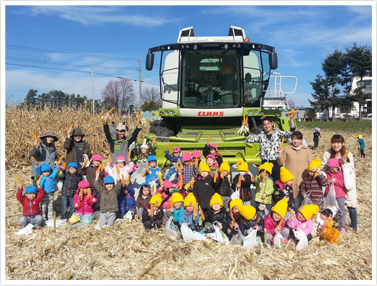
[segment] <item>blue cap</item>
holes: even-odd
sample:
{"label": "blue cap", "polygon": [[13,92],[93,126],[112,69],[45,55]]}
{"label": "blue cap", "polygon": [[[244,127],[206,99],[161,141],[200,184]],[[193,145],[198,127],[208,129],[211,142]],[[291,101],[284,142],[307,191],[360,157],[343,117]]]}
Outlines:
{"label": "blue cap", "polygon": [[45,163],[44,165],[43,163],[40,167],[40,171],[42,172],[49,171],[51,172],[52,171],[50,165]]}
{"label": "blue cap", "polygon": [[32,185],[31,185],[27,187],[25,191],[26,194],[33,193],[37,194],[35,193],[37,193],[36,187]]}
{"label": "blue cap", "polygon": [[157,162],[157,160],[156,156],[152,155],[148,156],[148,162],[155,161]]}
{"label": "blue cap", "polygon": [[115,182],[113,177],[111,176],[106,176],[103,181],[105,183],[103,184],[108,184],[113,183],[114,185]]}
{"label": "blue cap", "polygon": [[68,164],[68,168],[71,167],[73,167],[77,169],[78,168],[78,164],[75,162],[71,162]]}
{"label": "blue cap", "polygon": [[146,182],[145,182],[141,184],[141,188],[144,188],[142,187],[146,186],[150,188],[150,185]]}

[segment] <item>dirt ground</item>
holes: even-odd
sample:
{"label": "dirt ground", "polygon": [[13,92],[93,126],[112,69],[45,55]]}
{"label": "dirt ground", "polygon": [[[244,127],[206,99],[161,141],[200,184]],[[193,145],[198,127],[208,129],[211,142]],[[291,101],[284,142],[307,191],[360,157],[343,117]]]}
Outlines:
{"label": "dirt ground", "polygon": [[[348,231],[341,235],[338,244],[334,245],[314,238],[306,249],[297,252],[292,242],[278,249],[272,247],[247,250],[237,245],[223,245],[211,240],[185,243],[181,238],[174,242],[165,237],[163,230],[153,230],[146,234],[141,223],[134,221],[130,223],[122,221],[109,228],[98,230],[92,227],[97,224],[97,219],[88,227],[80,229],[71,228],[69,224],[57,228],[55,238],[52,227],[46,227],[27,236],[13,235],[22,228],[19,221],[22,211],[21,205],[16,199],[17,183],[13,176],[17,175],[25,185],[30,184],[30,167],[6,170],[6,200],[1,203],[5,210],[5,251],[5,279],[12,280],[191,280],[372,280],[372,163],[371,159],[372,149],[372,134],[364,134],[367,143],[365,159],[361,159],[357,152],[357,141],[348,134],[342,134],[346,139],[346,146],[354,154],[357,178],[358,200],[358,233]],[[313,158],[322,157],[323,152],[329,148],[331,133],[324,131],[318,148],[313,151]],[[302,130],[310,146],[312,146],[312,130]],[[60,192],[55,193],[55,209],[60,210]],[[347,211],[347,229],[351,230],[349,216]],[[51,250],[55,244],[55,253]]]}

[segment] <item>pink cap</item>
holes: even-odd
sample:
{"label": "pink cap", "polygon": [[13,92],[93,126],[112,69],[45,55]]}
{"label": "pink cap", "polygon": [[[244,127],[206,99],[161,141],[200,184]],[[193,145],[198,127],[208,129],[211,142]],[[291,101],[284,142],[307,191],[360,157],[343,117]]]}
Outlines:
{"label": "pink cap", "polygon": [[164,183],[164,189],[171,188],[175,187],[174,186],[174,185],[171,181],[167,180],[165,180]]}
{"label": "pink cap", "polygon": [[216,160],[215,156],[213,154],[209,154],[210,155],[207,155],[206,159],[209,158],[213,158],[211,159]]}
{"label": "pink cap", "polygon": [[78,187],[79,189],[84,188],[89,188],[90,186],[89,182],[84,180],[82,181],[80,181],[78,185]]}
{"label": "pink cap", "polygon": [[183,152],[182,159],[184,161],[190,161],[191,159],[191,154],[189,152],[185,152],[184,154]]}
{"label": "pink cap", "polygon": [[194,151],[192,155],[193,158],[201,158],[201,154],[200,151]]}
{"label": "pink cap", "polygon": [[126,160],[125,161],[125,157],[121,156],[118,156],[116,159],[116,162],[125,162]]}
{"label": "pink cap", "polygon": [[327,166],[331,167],[340,168],[340,164],[338,159],[332,158],[328,161]]}
{"label": "pink cap", "polygon": [[101,161],[102,159],[101,155],[97,154],[94,154],[92,157],[92,161]]}
{"label": "pink cap", "polygon": [[210,147],[215,148],[217,151],[218,149],[218,148],[216,144],[211,144]]}
{"label": "pink cap", "polygon": [[173,148],[173,152],[180,152],[181,151],[180,147],[176,146],[174,147]]}

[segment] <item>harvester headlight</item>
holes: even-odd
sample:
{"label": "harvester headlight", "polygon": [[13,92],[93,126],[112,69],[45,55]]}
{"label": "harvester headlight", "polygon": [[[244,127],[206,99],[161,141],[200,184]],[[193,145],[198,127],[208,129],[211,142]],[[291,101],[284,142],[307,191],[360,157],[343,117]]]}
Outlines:
{"label": "harvester headlight", "polygon": [[187,50],[189,47],[189,45],[186,45]]}
{"label": "harvester headlight", "polygon": [[233,44],[232,47],[235,48],[238,46],[235,44]]}
{"label": "harvester headlight", "polygon": [[166,109],[165,114],[166,115],[170,114],[169,113]]}
{"label": "harvester headlight", "polygon": [[263,115],[263,111],[258,112],[262,115]]}
{"label": "harvester headlight", "polygon": [[249,115],[252,115],[253,114],[252,109],[250,112],[249,110]]}
{"label": "harvester headlight", "polygon": [[195,50],[199,47],[197,45],[194,45],[194,50]]}
{"label": "harvester headlight", "polygon": [[170,50],[170,46],[169,47],[168,45],[167,50]]}
{"label": "harvester headlight", "polygon": [[182,49],[184,49],[186,47],[183,45],[181,45]]}
{"label": "harvester headlight", "polygon": [[224,47],[226,49],[228,49],[228,44],[225,44]]}
{"label": "harvester headlight", "polygon": [[173,110],[172,112],[171,110],[170,115],[174,115]]}
{"label": "harvester headlight", "polygon": [[254,114],[257,114],[259,112],[256,110],[255,109]]}
{"label": "harvester headlight", "polygon": [[241,48],[241,44],[238,44],[238,48]]}

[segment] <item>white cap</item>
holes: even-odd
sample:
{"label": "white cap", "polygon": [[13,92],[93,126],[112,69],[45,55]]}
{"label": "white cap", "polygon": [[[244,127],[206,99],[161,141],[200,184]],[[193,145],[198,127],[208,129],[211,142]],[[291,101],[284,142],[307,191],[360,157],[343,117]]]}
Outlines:
{"label": "white cap", "polygon": [[140,148],[147,148],[148,150],[148,145],[144,144],[142,144]]}

